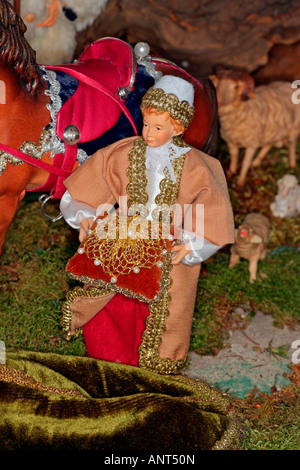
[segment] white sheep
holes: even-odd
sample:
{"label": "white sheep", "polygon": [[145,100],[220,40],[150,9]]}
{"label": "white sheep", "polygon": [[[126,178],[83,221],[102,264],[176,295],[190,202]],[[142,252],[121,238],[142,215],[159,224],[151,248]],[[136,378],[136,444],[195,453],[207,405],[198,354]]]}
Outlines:
{"label": "white sheep", "polygon": [[[58,64],[68,63],[72,61],[77,43],[77,33],[90,26],[93,22],[102,12],[106,8],[107,0],[25,0],[21,2],[21,9],[20,14],[27,28],[25,36],[31,46],[36,52],[36,57],[39,64],[57,65]],[[65,13],[68,8],[73,17]],[[10,0],[10,4],[14,4],[14,0]]]}
{"label": "white sheep", "polygon": [[[287,82],[274,82],[267,85],[255,87],[253,78],[245,72],[234,72],[221,69],[211,78],[216,88],[217,95],[221,137],[225,140],[228,145],[231,159],[229,170],[229,174],[233,175],[237,173],[240,149],[245,148],[245,153],[237,183],[238,186],[243,186],[250,166],[258,167],[271,148],[275,147],[280,148],[287,144],[289,151],[290,168],[296,168],[296,147],[300,131],[300,105],[294,104],[292,100],[292,85]],[[259,149],[258,154],[252,163],[253,158]]]}
{"label": "white sheep", "polygon": [[287,174],[278,180],[277,184],[278,188],[278,192],[270,206],[273,215],[277,217],[291,217],[296,216],[300,214],[300,186],[295,175]]}

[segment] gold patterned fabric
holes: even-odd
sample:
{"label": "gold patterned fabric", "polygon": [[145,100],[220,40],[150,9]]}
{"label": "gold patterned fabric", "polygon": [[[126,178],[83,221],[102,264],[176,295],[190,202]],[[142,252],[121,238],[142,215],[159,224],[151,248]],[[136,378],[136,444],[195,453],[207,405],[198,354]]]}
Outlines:
{"label": "gold patterned fabric", "polygon": [[65,356],[57,354],[26,351],[7,351],[7,365],[0,365],[0,450],[90,450],[118,452],[141,451],[162,451],[171,452],[237,448],[241,429],[238,412],[230,398],[222,394],[216,387],[212,387],[200,380],[194,380],[181,376],[163,376],[135,367],[101,361],[85,357]]}

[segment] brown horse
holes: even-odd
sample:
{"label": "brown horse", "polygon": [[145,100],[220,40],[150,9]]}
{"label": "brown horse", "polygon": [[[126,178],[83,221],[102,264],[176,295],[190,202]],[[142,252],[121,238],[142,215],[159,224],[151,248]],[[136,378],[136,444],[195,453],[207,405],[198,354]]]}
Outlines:
{"label": "brown horse", "polygon": [[[49,85],[43,77],[47,70],[63,74],[63,82],[68,78],[82,84],[78,88],[87,90],[90,101],[101,102],[101,106],[95,106],[95,112],[105,114],[104,122],[108,122],[111,113],[117,116],[106,129],[95,127],[93,136],[86,140],[82,139],[81,150],[88,158],[96,149],[120,139],[138,133],[141,128],[141,116],[139,111],[139,104],[144,93],[154,82],[155,73],[170,74],[181,76],[193,82],[196,94],[195,108],[200,119],[194,119],[184,138],[189,144],[213,155],[216,138],[216,106],[214,89],[209,80],[197,80],[175,65],[159,59],[151,59],[151,64],[156,70],[152,76],[144,64],[136,66],[136,60],[131,64],[134,83],[133,92],[127,87],[124,98],[110,88],[115,68],[125,71],[130,68],[126,62],[130,60],[130,52],[126,59],[127,50],[120,40],[113,41],[113,50],[104,53],[110,57],[106,62],[96,55],[111,42],[97,43],[90,46],[75,65],[52,67],[40,67],[36,62],[34,52],[24,37],[26,27],[16,11],[8,1],[0,0],[0,83],[5,92],[4,100],[0,95],[0,256],[2,252],[6,233],[27,190],[38,190],[51,180],[52,169],[56,169],[57,163],[50,150],[45,151],[40,140],[53,121],[51,111],[52,96],[49,91]],[[70,108],[80,116],[81,134],[86,134],[85,128],[90,128],[91,112],[88,126],[85,121],[86,110],[78,110],[78,106],[86,106],[86,94],[81,100],[73,101]],[[75,145],[65,143],[65,153],[59,153],[60,159],[59,167],[64,168],[64,158],[67,153],[79,152],[80,140],[77,147],[78,138]],[[98,62],[101,67],[97,75],[110,83],[97,83],[95,76],[95,66]],[[53,176],[51,184],[55,185],[58,177],[62,182],[67,172],[61,173],[58,167],[57,174]],[[103,70],[104,65],[115,61],[117,65],[111,70]],[[57,122],[55,130],[59,141],[64,141]],[[87,64],[89,75],[85,81],[82,66]],[[76,161],[67,164],[69,173],[76,168]],[[119,91],[124,85],[124,80],[112,85]],[[92,141],[92,145],[85,147],[87,140]],[[116,47],[122,47],[121,53],[115,51]],[[94,119],[95,123],[102,121],[98,115],[99,119]],[[65,122],[63,114],[59,122]],[[60,197],[60,193],[55,192],[55,197]],[[51,185],[45,190],[52,191]],[[94,101],[91,89],[95,94]],[[127,109],[138,110],[127,112]],[[119,113],[115,114],[118,107]]]}
{"label": "brown horse", "polygon": [[[34,54],[24,37],[25,25],[8,2],[1,2],[0,18],[1,24],[1,33],[0,45],[2,53],[0,65],[0,81],[5,84],[5,98],[4,103],[0,104],[0,138],[2,143],[17,149],[26,141],[39,142],[41,130],[50,120],[49,111],[46,107],[50,98],[43,93],[47,85],[41,82],[40,73],[35,62]],[[25,189],[34,187],[43,182],[47,174],[29,164],[20,165],[14,165],[7,163],[3,176],[0,176],[0,254],[2,253],[5,235],[19,205],[25,194]]]}

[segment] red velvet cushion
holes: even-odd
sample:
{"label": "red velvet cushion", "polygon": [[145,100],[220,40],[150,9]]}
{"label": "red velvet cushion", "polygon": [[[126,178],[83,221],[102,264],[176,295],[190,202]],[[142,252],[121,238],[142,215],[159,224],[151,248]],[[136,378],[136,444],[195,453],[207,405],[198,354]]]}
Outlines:
{"label": "red velvet cushion", "polygon": [[[156,240],[159,244],[158,252],[160,257],[159,260],[154,257],[149,258],[149,262],[144,263],[144,266],[139,267],[139,273],[129,271],[125,265],[122,273],[117,272],[118,267],[114,273],[108,273],[106,267],[94,264],[96,256],[90,247],[96,247],[96,252],[99,244],[89,244],[91,240],[95,240],[95,229],[97,222],[96,220],[92,229],[92,234],[88,235],[75,254],[69,261],[66,267],[67,273],[73,278],[85,283],[90,283],[101,286],[104,284],[110,287],[112,291],[122,292],[125,295],[136,297],[147,302],[151,300],[158,294],[163,274],[163,270],[160,264],[165,262],[165,257],[162,253],[163,248],[171,251],[172,244],[172,240]],[[136,241],[137,246],[140,250],[144,249],[147,240],[141,239]],[[112,277],[116,277],[116,282],[111,282]],[[108,264],[113,259],[113,255],[107,261]],[[157,259],[153,265],[153,259]],[[112,244],[116,241],[112,239]],[[103,219],[102,216],[97,219]],[[132,267],[132,264],[127,264]]]}

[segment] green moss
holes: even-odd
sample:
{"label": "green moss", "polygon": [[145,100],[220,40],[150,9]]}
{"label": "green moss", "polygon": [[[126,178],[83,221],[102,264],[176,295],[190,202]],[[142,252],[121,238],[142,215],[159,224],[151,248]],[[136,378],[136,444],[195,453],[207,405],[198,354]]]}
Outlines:
{"label": "green moss", "polygon": [[[71,286],[64,269],[67,261],[78,245],[77,234],[72,232],[62,220],[53,224],[41,214],[39,203],[24,200],[7,235],[4,254],[0,263],[0,338],[10,346],[39,351],[51,351],[59,353],[86,355],[83,337],[69,343],[62,337],[60,324],[61,316],[61,308],[67,292]],[[58,210],[58,204],[54,202],[50,204],[50,213]]]}

